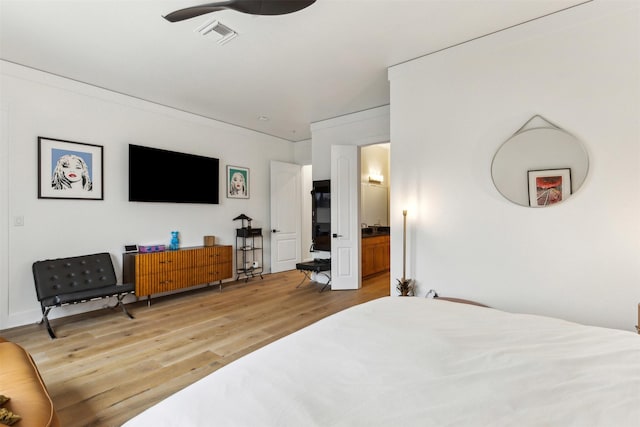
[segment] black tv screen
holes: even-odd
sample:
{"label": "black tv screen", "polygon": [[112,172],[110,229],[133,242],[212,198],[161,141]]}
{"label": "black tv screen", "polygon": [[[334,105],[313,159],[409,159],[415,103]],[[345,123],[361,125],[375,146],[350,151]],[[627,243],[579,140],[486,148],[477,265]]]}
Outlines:
{"label": "black tv screen", "polygon": [[219,204],[219,159],[184,153],[130,144],[129,149],[129,201],[215,204]]}
{"label": "black tv screen", "polygon": [[331,251],[331,205],[330,180],[322,180],[320,181],[313,181],[312,196],[312,239],[314,251]]}

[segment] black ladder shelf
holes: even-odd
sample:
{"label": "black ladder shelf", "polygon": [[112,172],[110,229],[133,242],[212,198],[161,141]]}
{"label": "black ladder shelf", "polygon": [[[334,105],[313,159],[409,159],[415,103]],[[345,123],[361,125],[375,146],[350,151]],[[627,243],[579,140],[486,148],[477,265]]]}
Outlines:
{"label": "black ladder shelf", "polygon": [[254,277],[259,276],[262,280],[263,264],[263,238],[261,228],[251,228],[251,221],[253,220],[244,214],[241,214],[233,220],[242,220],[241,227],[236,229],[236,265],[237,281],[244,276],[245,282]]}

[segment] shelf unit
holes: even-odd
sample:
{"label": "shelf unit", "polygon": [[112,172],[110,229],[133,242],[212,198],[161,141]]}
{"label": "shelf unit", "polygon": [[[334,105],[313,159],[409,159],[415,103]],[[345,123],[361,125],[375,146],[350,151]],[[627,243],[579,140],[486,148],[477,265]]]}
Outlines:
{"label": "shelf unit", "polygon": [[258,276],[262,279],[263,265],[263,236],[260,228],[243,227],[236,229],[236,266],[237,280],[244,276],[245,282],[250,278]]}

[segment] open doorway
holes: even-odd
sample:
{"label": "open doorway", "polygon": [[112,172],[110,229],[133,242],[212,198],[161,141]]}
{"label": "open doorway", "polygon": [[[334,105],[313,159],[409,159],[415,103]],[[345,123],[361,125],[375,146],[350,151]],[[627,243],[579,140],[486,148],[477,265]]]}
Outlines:
{"label": "open doorway", "polygon": [[390,271],[390,239],[389,216],[390,209],[389,205],[390,157],[390,143],[372,145],[361,147],[361,194],[360,199],[361,237],[361,274],[363,279],[386,273]]}
{"label": "open doorway", "polygon": [[[390,170],[390,145],[388,142],[358,147],[357,173],[353,178],[353,184],[359,189],[355,206],[346,210],[350,219],[357,212],[354,226],[360,238],[356,245],[359,254],[349,259],[357,258],[357,269],[349,268],[349,272],[358,270],[356,287],[344,289],[358,289],[371,279],[380,280],[388,279],[390,267],[390,232],[389,223],[390,219],[389,194]],[[303,244],[302,257],[303,261],[332,258],[331,250],[318,250],[313,243],[312,234],[313,224],[308,223],[313,216],[311,206],[304,204],[305,199],[311,203],[313,183],[326,182],[333,186],[333,180],[312,180],[311,166],[302,168],[303,185]],[[338,224],[330,218],[330,234],[340,235]],[[311,277],[321,283],[327,283],[325,278],[314,273]],[[333,214],[334,195],[330,191],[331,202]],[[341,199],[336,195],[336,200]]]}

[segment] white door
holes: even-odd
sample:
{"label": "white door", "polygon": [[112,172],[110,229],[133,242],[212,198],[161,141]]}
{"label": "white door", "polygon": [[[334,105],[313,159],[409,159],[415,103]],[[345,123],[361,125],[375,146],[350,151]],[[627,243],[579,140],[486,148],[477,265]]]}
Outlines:
{"label": "white door", "polygon": [[301,254],[301,169],[299,165],[275,161],[271,161],[271,179],[270,183],[271,193],[271,273],[292,270],[296,269],[296,263],[300,262]]}
{"label": "white door", "polygon": [[360,193],[360,157],[359,146],[350,146],[332,145],[331,150],[331,227],[332,231],[331,248],[331,290],[357,289],[361,288],[361,278],[360,271],[361,263],[360,246],[361,242],[360,237],[359,209]]}

